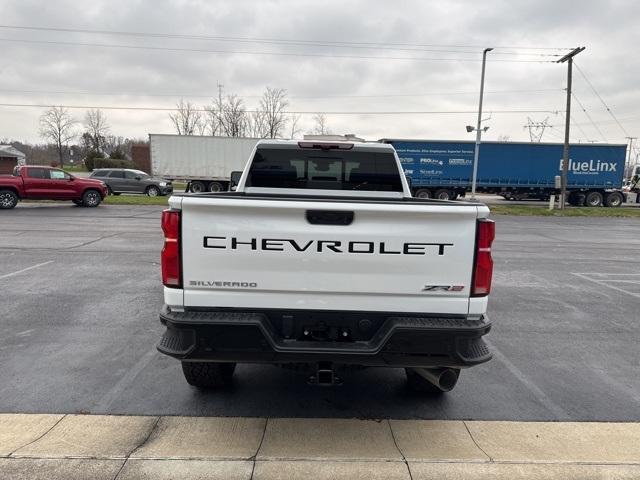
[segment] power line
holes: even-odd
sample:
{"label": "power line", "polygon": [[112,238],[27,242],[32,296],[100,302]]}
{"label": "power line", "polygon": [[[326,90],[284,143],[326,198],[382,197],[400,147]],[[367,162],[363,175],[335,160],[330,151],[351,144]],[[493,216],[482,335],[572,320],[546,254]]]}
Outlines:
{"label": "power line", "polygon": [[[286,114],[314,114],[337,115],[404,115],[427,114],[476,114],[477,110],[465,110],[455,111],[450,111],[287,111]],[[0,107],[31,108],[39,108],[62,107],[72,109],[92,109],[115,110],[154,111],[175,111],[177,108],[159,107],[116,106],[75,105],[35,104],[0,103]],[[545,113],[556,114],[560,111],[554,110],[492,110],[492,113],[509,114],[536,113]],[[194,109],[191,111],[207,112],[207,109],[202,108],[200,109]],[[248,113],[255,113],[255,110],[244,110]]]}
{"label": "power line", "polygon": [[[225,54],[260,55],[296,57],[331,58],[367,59],[384,60],[434,61],[477,62],[481,62],[481,59],[461,57],[459,58],[453,58],[405,57],[377,56],[351,55],[322,54],[306,53],[250,51],[224,50],[169,47],[160,47],[139,45],[109,44],[37,40],[0,38],[1,42],[54,45],[75,46],[106,48],[139,49],[143,50],[185,52]],[[547,60],[519,60],[497,59],[492,62],[509,63],[555,63],[555,61]]]}
{"label": "power line", "polygon": [[[150,93],[140,92],[106,92],[72,91],[24,90],[4,89],[0,89],[0,93],[5,93],[35,95],[47,94],[58,95],[118,96],[158,97],[179,98],[214,98],[218,93],[206,94]],[[338,94],[314,95],[287,95],[291,99],[318,99],[341,98],[389,98],[410,97],[433,96],[478,95],[478,91],[461,91],[457,92],[431,92],[400,94],[382,94],[360,95]],[[562,89],[539,89],[535,90],[497,90],[484,92],[488,94],[536,93],[545,93],[562,91]],[[241,98],[261,98],[263,95],[237,95]]]}
{"label": "power line", "polygon": [[[5,29],[39,31],[48,31],[68,33],[80,33],[119,36],[126,36],[191,40],[222,41],[253,43],[265,43],[289,45],[322,46],[357,48],[367,48],[401,50],[401,48],[388,48],[391,47],[416,47],[439,48],[484,48],[484,46],[476,45],[461,45],[406,43],[338,41],[330,40],[311,40],[253,37],[210,36],[206,35],[195,35],[142,32],[82,29],[30,26],[0,25],[0,28]],[[498,46],[499,49],[542,50],[555,51],[570,50],[570,47],[541,47],[519,46]],[[560,54],[539,54],[541,55],[560,56]],[[519,54],[511,52],[500,52],[504,54]]]}
{"label": "power line", "polygon": [[572,93],[573,97],[579,105],[582,110],[588,119],[594,127],[598,132],[605,142],[607,142],[608,141],[598,126],[593,120],[588,112],[584,106],[577,97],[573,91]]}
{"label": "power line", "polygon": [[576,64],[577,69],[583,78],[598,98],[604,106],[607,111],[611,116],[619,127],[628,138],[629,135],[626,129],[622,125],[609,107],[604,100],[597,91],[580,67]]}

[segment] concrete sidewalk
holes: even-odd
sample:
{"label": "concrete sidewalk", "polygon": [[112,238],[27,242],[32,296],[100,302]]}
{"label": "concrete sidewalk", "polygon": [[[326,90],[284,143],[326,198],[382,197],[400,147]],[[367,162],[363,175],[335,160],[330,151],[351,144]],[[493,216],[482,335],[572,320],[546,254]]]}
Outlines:
{"label": "concrete sidewalk", "polygon": [[566,479],[640,479],[640,423],[572,423],[452,421],[233,418],[15,414],[0,414],[0,479],[106,479],[310,479],[466,479],[483,478],[502,479],[551,478]]}

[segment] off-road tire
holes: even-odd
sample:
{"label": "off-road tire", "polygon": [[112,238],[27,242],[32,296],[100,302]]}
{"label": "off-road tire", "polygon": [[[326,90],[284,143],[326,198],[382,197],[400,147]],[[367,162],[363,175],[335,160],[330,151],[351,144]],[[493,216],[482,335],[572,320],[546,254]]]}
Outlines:
{"label": "off-road tire", "polygon": [[191,385],[201,389],[209,389],[222,388],[231,384],[236,365],[235,363],[198,362],[190,362],[182,361],[182,368],[185,379]]}

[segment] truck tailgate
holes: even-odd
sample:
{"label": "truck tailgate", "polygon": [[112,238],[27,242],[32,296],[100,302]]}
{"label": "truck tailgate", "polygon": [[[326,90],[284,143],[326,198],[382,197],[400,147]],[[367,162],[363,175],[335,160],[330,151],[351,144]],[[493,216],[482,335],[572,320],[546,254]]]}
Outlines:
{"label": "truck tailgate", "polygon": [[182,234],[184,307],[222,307],[250,309],[304,309],[461,314],[468,314],[478,208],[471,205],[384,201],[324,201],[287,198],[272,199],[266,197],[214,196],[186,196],[182,198]]}

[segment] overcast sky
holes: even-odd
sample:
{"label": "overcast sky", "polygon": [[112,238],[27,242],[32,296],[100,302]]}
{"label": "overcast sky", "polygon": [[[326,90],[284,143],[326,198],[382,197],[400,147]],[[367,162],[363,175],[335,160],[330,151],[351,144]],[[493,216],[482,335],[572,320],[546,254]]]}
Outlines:
{"label": "overcast sky", "polygon": [[[572,140],[626,143],[625,136],[640,134],[640,68],[638,61],[640,2],[582,0],[579,4],[555,0],[413,1],[272,1],[108,0],[64,1],[0,0],[0,24],[7,26],[39,27],[219,37],[227,41],[0,28],[0,104],[56,104],[86,106],[173,107],[180,97],[204,106],[217,91],[217,83],[224,84],[224,92],[242,95],[248,108],[253,108],[266,85],[287,89],[291,111],[361,112],[373,111],[468,112],[385,115],[327,115],[329,128],[335,133],[354,133],[369,139],[388,138],[473,139],[463,127],[476,122],[482,48],[496,46],[487,59],[485,109],[488,129],[485,139],[528,140],[527,117],[553,125],[544,135],[545,142],[562,140],[567,65],[547,62],[558,58],[538,54],[565,54],[571,47],[586,46],[575,61],[623,126],[617,124],[579,72],[574,69],[574,91],[586,114],[574,98]],[[115,135],[144,138],[149,133],[172,133],[167,111],[104,110]],[[44,108],[0,106],[0,138],[38,141],[38,118]],[[314,128],[311,113],[299,120],[303,132]],[[362,48],[327,46],[325,42],[358,42]],[[293,41],[286,44],[249,42],[245,39],[276,39]],[[259,52],[263,54],[200,52],[191,50]],[[147,46],[154,49],[108,47],[103,45]],[[85,111],[73,108],[73,115],[81,120]]]}

